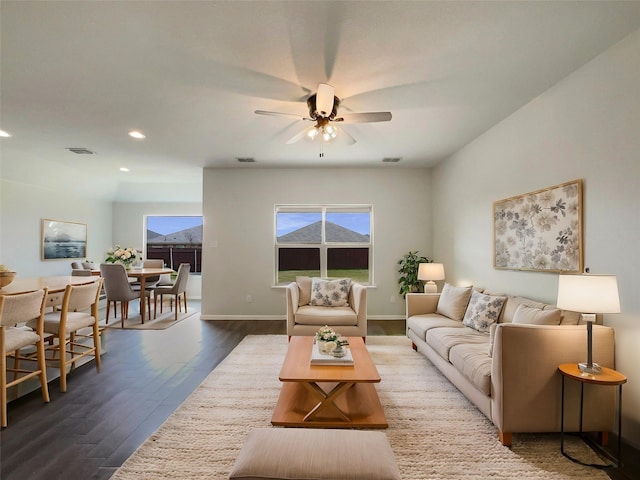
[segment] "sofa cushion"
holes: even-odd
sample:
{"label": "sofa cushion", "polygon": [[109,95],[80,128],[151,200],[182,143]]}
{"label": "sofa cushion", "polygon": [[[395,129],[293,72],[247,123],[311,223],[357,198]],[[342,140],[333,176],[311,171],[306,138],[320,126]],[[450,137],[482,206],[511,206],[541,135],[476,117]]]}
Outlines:
{"label": "sofa cushion", "polygon": [[[579,312],[565,310],[561,310],[561,318],[560,325],[576,325],[580,324],[582,314]],[[545,307],[545,311],[548,307],[550,309],[557,308],[549,305]]]}
{"label": "sofa cushion", "polygon": [[311,284],[311,296],[310,305],[330,307],[342,307],[348,305],[348,300],[351,283],[351,278],[346,278],[334,279],[330,280],[313,277]]}
{"label": "sofa cushion", "polygon": [[461,321],[463,317],[471,295],[472,287],[455,287],[447,283],[444,286],[439,298],[436,310],[436,313],[443,315],[453,320]]}
{"label": "sofa cushion", "polygon": [[311,298],[311,286],[312,282],[311,277],[305,276],[297,276],[296,281],[299,291],[299,297],[298,306],[309,305]]}
{"label": "sofa cushion", "polygon": [[446,327],[459,328],[463,328],[462,322],[453,320],[438,314],[433,313],[431,314],[424,314],[411,316],[407,320],[407,328],[416,334],[420,339],[425,340],[427,331],[432,328]]}
{"label": "sofa cushion", "polygon": [[449,327],[433,328],[427,331],[425,338],[428,345],[432,348],[443,358],[448,361],[450,349],[455,345],[466,344],[483,344],[486,352],[489,339],[488,333],[480,333],[473,329],[464,327]]}
{"label": "sofa cushion", "polygon": [[479,390],[487,396],[491,395],[491,366],[492,360],[488,353],[487,344],[459,344],[451,348],[449,355],[449,360],[464,377],[468,380]]}
{"label": "sofa cushion", "polygon": [[537,308],[528,307],[522,304],[518,306],[513,317],[512,323],[517,324],[556,325],[560,325],[561,313],[559,309],[542,310]]}
{"label": "sofa cushion", "polygon": [[304,305],[298,308],[295,314],[295,324],[312,325],[324,326],[322,325],[334,326],[357,325],[357,316],[353,309],[349,307],[337,307],[329,308],[321,306]]}
{"label": "sofa cushion", "polygon": [[519,305],[523,304],[529,307],[542,309],[546,307],[547,305],[543,303],[532,300],[524,297],[516,296],[508,296],[499,319],[498,323],[511,323],[516,310]]}
{"label": "sofa cushion", "polygon": [[488,332],[490,325],[497,322],[506,299],[504,296],[494,296],[488,295],[475,291],[473,291],[462,322],[466,326],[472,328],[480,332]]}

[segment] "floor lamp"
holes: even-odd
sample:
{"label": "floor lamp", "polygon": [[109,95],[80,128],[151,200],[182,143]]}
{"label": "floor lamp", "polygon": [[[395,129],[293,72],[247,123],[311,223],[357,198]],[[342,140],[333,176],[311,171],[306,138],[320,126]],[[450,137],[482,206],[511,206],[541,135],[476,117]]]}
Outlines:
{"label": "floor lamp", "polygon": [[582,372],[594,374],[602,372],[600,366],[593,362],[592,341],[592,325],[595,320],[596,314],[619,313],[620,309],[617,282],[615,275],[600,275],[585,274],[581,275],[559,275],[557,307],[561,309],[583,312],[582,317],[587,326],[587,361],[577,365]]}

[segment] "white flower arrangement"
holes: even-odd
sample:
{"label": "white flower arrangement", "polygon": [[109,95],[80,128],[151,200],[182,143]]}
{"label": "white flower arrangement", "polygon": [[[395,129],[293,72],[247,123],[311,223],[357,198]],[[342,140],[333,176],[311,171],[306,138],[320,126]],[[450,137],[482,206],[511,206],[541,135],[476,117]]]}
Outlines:
{"label": "white flower arrangement", "polygon": [[348,340],[335,331],[329,326],[325,325],[318,330],[315,337],[316,341],[323,342],[334,342],[336,346],[348,345]]}
{"label": "white flower arrangement", "polygon": [[104,262],[111,263],[121,263],[126,266],[130,266],[138,259],[142,258],[141,252],[136,249],[129,247],[124,248],[117,244],[114,248],[110,248],[107,252],[107,257]]}

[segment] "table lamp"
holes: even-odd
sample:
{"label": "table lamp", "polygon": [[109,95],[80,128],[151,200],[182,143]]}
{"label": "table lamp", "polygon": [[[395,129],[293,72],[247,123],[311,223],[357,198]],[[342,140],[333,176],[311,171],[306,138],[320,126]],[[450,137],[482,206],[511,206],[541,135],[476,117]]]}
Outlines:
{"label": "table lamp", "polygon": [[585,274],[581,275],[559,275],[557,307],[562,309],[582,312],[582,318],[587,324],[587,362],[577,364],[582,372],[594,374],[602,372],[600,366],[593,362],[592,351],[592,326],[597,313],[620,313],[620,308],[617,283],[615,275],[599,275]]}
{"label": "table lamp", "polygon": [[445,280],[445,274],[443,264],[439,263],[420,263],[418,271],[418,280],[426,281],[424,288],[425,293],[437,293],[437,286],[434,281],[437,280]]}

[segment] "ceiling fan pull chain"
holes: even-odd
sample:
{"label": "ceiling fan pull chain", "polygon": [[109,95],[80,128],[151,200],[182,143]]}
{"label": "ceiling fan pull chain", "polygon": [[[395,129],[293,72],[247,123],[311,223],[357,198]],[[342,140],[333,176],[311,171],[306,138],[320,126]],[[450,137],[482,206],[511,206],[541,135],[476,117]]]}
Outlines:
{"label": "ceiling fan pull chain", "polygon": [[319,156],[320,158],[324,158],[324,154],[323,149],[324,144],[321,141],[320,146],[320,151]]}

